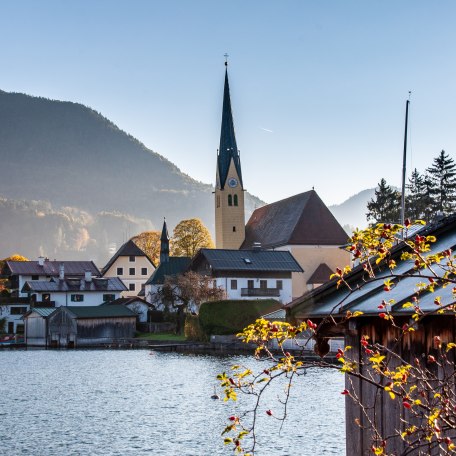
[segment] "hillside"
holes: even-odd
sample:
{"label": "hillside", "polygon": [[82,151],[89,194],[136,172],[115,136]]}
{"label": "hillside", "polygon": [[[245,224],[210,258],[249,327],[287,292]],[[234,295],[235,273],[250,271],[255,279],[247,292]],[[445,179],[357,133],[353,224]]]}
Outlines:
{"label": "hillside", "polygon": [[[19,225],[19,218],[31,210],[24,201],[39,201],[49,209],[44,218],[66,213],[61,209],[69,206],[74,213],[88,213],[90,221],[97,219],[99,213],[115,213],[126,220],[142,220],[139,226],[160,228],[165,215],[171,227],[184,218],[199,217],[214,232],[212,186],[196,181],[180,171],[177,167],[164,157],[150,150],[94,110],[77,103],[57,101],[15,93],[0,92],[0,191],[2,211],[7,206],[10,227]],[[102,244],[121,243],[130,228],[112,234]],[[248,217],[255,207],[263,204],[259,199],[246,194],[246,211]],[[22,249],[24,255],[37,255],[29,242],[28,246],[20,244],[16,250]],[[71,223],[80,222],[76,216]],[[21,211],[17,206],[25,205]],[[129,235],[137,234],[130,231]]]}

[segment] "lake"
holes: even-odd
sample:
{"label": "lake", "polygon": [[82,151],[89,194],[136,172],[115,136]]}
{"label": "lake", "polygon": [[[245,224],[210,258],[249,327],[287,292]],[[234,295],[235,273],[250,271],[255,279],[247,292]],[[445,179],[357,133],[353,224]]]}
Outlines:
{"label": "lake", "polygon": [[[147,350],[2,350],[0,354],[0,454],[9,455],[58,456],[95,455],[112,456],[154,455],[189,456],[232,455],[231,447],[224,446],[221,432],[228,423],[227,417],[247,407],[247,402],[228,403],[211,399],[217,384],[216,375],[234,364],[242,364],[254,369],[262,369],[266,366],[246,356],[216,356],[167,353],[152,353]],[[344,376],[339,372],[310,369],[293,387],[288,417],[281,431],[279,421],[262,413],[260,414],[257,456],[298,456],[345,455],[344,397],[340,393],[344,388]],[[283,388],[278,386],[268,397],[263,409],[278,410],[276,398]]]}

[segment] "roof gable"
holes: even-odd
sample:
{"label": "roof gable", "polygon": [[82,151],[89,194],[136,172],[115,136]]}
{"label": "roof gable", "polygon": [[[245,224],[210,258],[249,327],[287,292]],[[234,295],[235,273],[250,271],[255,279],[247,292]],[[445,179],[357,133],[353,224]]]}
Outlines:
{"label": "roof gable", "polygon": [[129,240],[120,247],[119,249],[102,269],[102,274],[104,275],[106,273],[119,257],[124,256],[129,256],[146,257],[153,266],[155,267],[152,261],[145,252],[141,249],[131,240]]}
{"label": "roof gable", "polygon": [[333,215],[314,190],[311,190],[262,207],[254,211],[246,226],[246,237],[241,249],[251,248],[255,242],[259,242],[263,248],[273,248],[285,245],[342,245],[347,242],[348,236]]}
{"label": "roof gable", "polygon": [[322,284],[329,281],[330,277],[333,273],[333,272],[326,263],[321,263],[314,272],[308,280],[307,283],[310,284]]}

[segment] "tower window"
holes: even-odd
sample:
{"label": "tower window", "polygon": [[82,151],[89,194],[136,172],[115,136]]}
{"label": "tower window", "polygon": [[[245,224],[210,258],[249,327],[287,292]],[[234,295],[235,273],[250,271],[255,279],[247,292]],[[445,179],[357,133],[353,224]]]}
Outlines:
{"label": "tower window", "polygon": [[233,199],[231,194],[229,194],[228,197],[228,205],[231,206],[233,205]]}
{"label": "tower window", "polygon": [[236,228],[237,227],[233,226],[233,232],[236,232]]}
{"label": "tower window", "polygon": [[238,206],[238,195],[235,194],[234,197],[234,206]]}

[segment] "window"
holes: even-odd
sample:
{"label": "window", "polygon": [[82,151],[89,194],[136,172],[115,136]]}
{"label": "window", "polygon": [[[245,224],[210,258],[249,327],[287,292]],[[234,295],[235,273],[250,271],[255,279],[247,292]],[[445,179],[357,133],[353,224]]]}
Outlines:
{"label": "window", "polygon": [[266,289],[267,287],[267,280],[260,280],[260,288],[262,289]]}
{"label": "window", "polygon": [[284,289],[283,288],[283,281],[281,280],[277,280],[276,283],[276,288],[280,290]]}
{"label": "window", "polygon": [[51,297],[50,293],[43,293],[42,296],[42,301],[45,302],[49,302]]}
{"label": "window", "polygon": [[16,333],[19,334],[24,334],[24,324],[17,324],[16,327]]}
{"label": "window", "polygon": [[233,280],[235,279],[231,280],[231,289],[233,290],[237,290],[237,280]]}
{"label": "window", "polygon": [[135,273],[135,268],[129,268],[129,275],[133,275],[134,277]]}
{"label": "window", "polygon": [[39,280],[39,275],[32,275],[31,278],[31,280]]}
{"label": "window", "polygon": [[103,302],[107,302],[114,301],[115,299],[115,295],[113,294],[103,294]]}
{"label": "window", "polygon": [[71,294],[71,301],[74,302],[83,302],[84,300],[84,295],[82,294]]}
{"label": "window", "polygon": [[148,275],[148,272],[146,267],[142,268],[141,269],[141,275]]}
{"label": "window", "polygon": [[233,232],[236,232],[236,228],[237,227],[233,226]]}
{"label": "window", "polygon": [[129,291],[135,291],[135,285],[134,283],[130,283],[129,286]]}
{"label": "window", "polygon": [[135,256],[129,256],[129,262],[135,262]]}
{"label": "window", "polygon": [[232,196],[230,193],[228,196],[228,205],[231,206],[233,205]]}
{"label": "window", "polygon": [[234,206],[238,206],[238,197],[235,193],[234,198]]}
{"label": "window", "polygon": [[117,267],[117,275],[123,275],[123,267]]}
{"label": "window", "polygon": [[11,315],[22,315],[26,313],[27,311],[27,307],[11,307],[10,312]]}
{"label": "window", "polygon": [[248,280],[248,289],[253,289],[254,287],[254,280]]}

